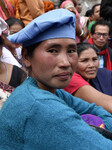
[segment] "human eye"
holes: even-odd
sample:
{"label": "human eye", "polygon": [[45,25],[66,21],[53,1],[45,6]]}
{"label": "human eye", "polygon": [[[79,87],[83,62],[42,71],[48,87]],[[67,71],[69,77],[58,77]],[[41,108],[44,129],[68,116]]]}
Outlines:
{"label": "human eye", "polygon": [[98,36],[102,35],[100,33],[96,33],[97,37]]}
{"label": "human eye", "polygon": [[94,57],[93,60],[93,61],[97,61],[98,59],[98,57]]}
{"label": "human eye", "polygon": [[75,53],[76,51],[76,49],[70,49],[69,48],[68,53]]}
{"label": "human eye", "polygon": [[108,36],[108,33],[104,33],[103,36],[106,37]]}
{"label": "human eye", "polygon": [[57,53],[59,51],[53,48],[51,49],[49,49],[48,52],[51,53]]}
{"label": "human eye", "polygon": [[81,62],[86,62],[84,63],[88,62],[88,59],[82,59]]}

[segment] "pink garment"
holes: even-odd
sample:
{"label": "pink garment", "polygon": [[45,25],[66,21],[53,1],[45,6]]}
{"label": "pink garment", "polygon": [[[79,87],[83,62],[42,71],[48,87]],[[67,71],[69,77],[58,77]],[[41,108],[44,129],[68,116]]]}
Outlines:
{"label": "pink garment", "polygon": [[79,74],[75,73],[74,73],[68,86],[64,88],[64,90],[70,93],[71,94],[72,94],[76,91],[81,87],[85,85],[91,85],[89,83],[82,78]]}
{"label": "pink garment", "polygon": [[60,6],[60,8],[62,8],[66,9],[70,7],[74,7],[74,5],[72,1],[70,0],[66,0],[63,2],[62,3]]}
{"label": "pink garment", "polygon": [[[14,11],[15,11],[13,6],[10,4],[8,0],[2,0],[0,5],[3,5],[1,6],[0,7],[0,17],[5,20],[10,17],[15,17]],[[6,13],[7,11],[8,13],[9,14]],[[4,8],[4,9],[3,10],[3,8]]]}
{"label": "pink garment", "polygon": [[7,18],[4,12],[1,7],[0,5],[0,17],[4,19],[5,21]]}
{"label": "pink garment", "polygon": [[[65,0],[60,6],[60,8],[69,9],[67,8],[73,7],[76,13],[76,20],[78,24],[80,27],[81,29],[82,27],[80,20],[80,16],[73,3],[71,0]],[[77,35],[76,38],[76,43],[80,43],[80,39]]]}
{"label": "pink garment", "polygon": [[[80,28],[82,29],[82,25],[80,20],[80,16],[76,8],[74,7],[76,14],[76,20]],[[77,35],[76,38],[76,43],[80,43],[80,39]]]}

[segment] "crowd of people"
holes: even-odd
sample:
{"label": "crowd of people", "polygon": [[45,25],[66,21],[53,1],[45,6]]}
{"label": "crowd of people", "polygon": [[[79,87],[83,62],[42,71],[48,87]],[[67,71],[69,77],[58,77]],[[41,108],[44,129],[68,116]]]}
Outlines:
{"label": "crowd of people", "polygon": [[111,42],[112,34],[111,24],[112,20],[111,14],[112,4],[109,0],[93,5],[91,9],[86,12],[84,16],[81,16],[82,7],[81,6],[81,0],[61,0],[57,9],[52,1],[42,0],[36,0],[32,1],[28,0],[4,0],[0,2],[0,150],[38,150],[61,150],[88,150],[92,149],[97,150],[101,149],[108,150],[112,150],[112,46]]}

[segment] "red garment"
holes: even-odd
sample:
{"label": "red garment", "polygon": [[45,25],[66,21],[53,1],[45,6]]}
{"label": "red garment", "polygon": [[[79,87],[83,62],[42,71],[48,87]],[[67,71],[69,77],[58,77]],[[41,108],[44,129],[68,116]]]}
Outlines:
{"label": "red garment", "polygon": [[[108,48],[106,48],[106,49],[101,51],[100,53],[99,51],[99,55],[105,55],[106,53],[106,66],[107,70],[112,70],[112,66],[109,53]],[[92,44],[93,46],[93,39],[91,38],[89,38],[88,43]]]}
{"label": "red garment", "polygon": [[70,93],[71,94],[72,94],[76,91],[81,87],[85,85],[91,85],[89,83],[82,78],[79,74],[75,73],[74,73],[68,86],[64,88],[64,90]]}

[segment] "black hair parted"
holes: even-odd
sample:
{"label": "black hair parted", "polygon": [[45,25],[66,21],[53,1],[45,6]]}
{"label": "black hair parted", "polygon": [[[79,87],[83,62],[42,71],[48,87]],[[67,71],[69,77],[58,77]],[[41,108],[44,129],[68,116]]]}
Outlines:
{"label": "black hair parted", "polygon": [[60,6],[65,0],[60,0],[59,4],[59,8]]}
{"label": "black hair parted", "polygon": [[92,14],[94,14],[95,7],[99,6],[100,5],[102,4],[100,3],[98,3],[94,5],[93,6],[91,9],[92,10]]}
{"label": "black hair parted", "polygon": [[91,17],[92,15],[92,10],[90,9],[86,11],[85,16],[87,17]]}
{"label": "black hair parted", "polygon": [[5,20],[6,24],[7,23],[9,27],[15,24],[17,24],[21,25],[22,28],[26,27],[25,26],[24,22],[21,20],[14,17],[11,17]]}
{"label": "black hair parted", "polygon": [[109,28],[109,36],[111,32],[110,28],[110,24],[111,25],[109,21],[102,19],[97,21],[92,25],[91,30],[91,31],[92,36],[95,32],[95,29],[97,25],[99,25],[108,26]]}
{"label": "black hair parted", "polygon": [[96,52],[97,56],[99,52],[98,48],[95,47],[95,46],[88,43],[78,43],[77,46],[77,52],[79,57],[80,55],[83,51],[90,49],[88,48],[91,48]]}

